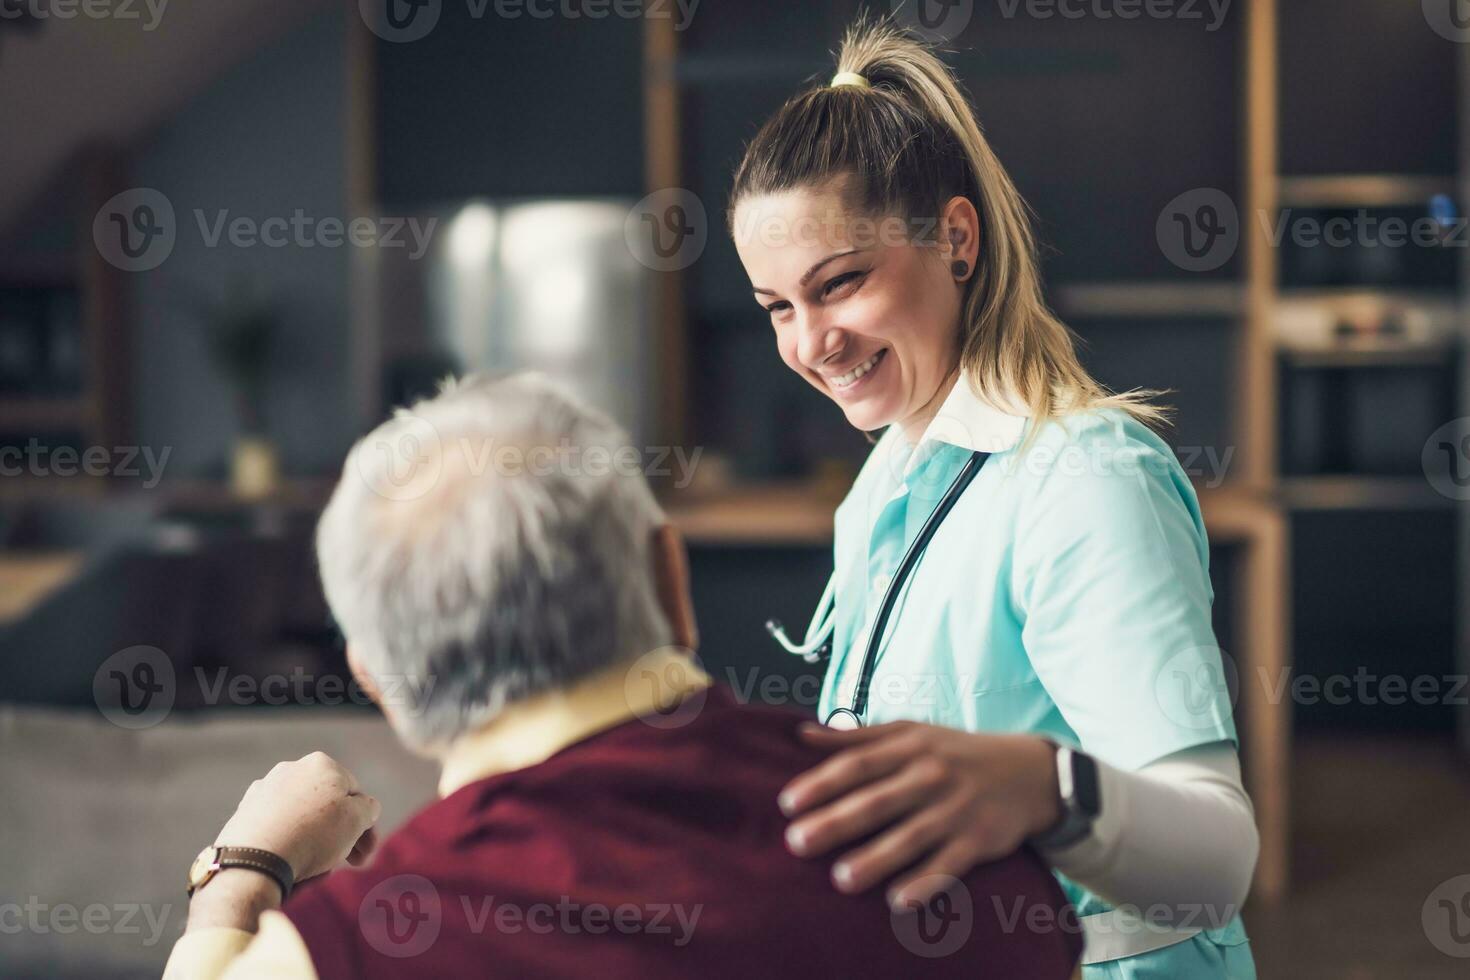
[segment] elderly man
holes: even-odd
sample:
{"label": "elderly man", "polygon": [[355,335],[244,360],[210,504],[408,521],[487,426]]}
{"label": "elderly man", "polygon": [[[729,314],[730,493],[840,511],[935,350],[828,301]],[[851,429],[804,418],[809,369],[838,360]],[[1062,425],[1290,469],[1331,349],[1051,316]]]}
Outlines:
{"label": "elderly man", "polygon": [[881,894],[845,895],[832,887],[830,862],[793,857],[785,844],[779,789],[827,754],[797,738],[798,714],[741,704],[699,670],[683,547],[628,457],[623,432],[537,375],[498,380],[469,379],[395,417],[354,447],[319,527],[317,542],[324,592],[348,640],[348,662],[404,741],[442,761],[441,796],[376,847],[377,801],[344,768],[320,753],[279,765],[247,791],[238,809],[191,870],[190,921],[168,964],[168,977],[607,976],[933,976],[1057,979],[1070,976],[1081,946],[1054,879],[1028,850],[980,869],[921,908],[891,911]]}

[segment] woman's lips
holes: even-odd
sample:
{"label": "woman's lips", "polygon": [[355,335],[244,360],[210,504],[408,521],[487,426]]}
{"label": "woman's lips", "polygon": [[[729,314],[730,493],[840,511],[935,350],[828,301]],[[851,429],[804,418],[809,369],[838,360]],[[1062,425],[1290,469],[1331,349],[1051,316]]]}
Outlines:
{"label": "woman's lips", "polygon": [[887,347],[876,352],[866,360],[843,375],[824,378],[830,390],[844,397],[848,397],[864,386],[886,358]]}

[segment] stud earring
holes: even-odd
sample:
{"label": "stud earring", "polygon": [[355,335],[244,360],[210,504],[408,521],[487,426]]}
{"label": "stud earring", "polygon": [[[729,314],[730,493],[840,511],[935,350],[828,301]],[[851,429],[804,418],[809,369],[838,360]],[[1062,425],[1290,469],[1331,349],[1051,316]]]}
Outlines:
{"label": "stud earring", "polygon": [[955,260],[951,266],[954,277],[958,279],[963,279],[967,274],[969,270],[968,264],[963,260]]}

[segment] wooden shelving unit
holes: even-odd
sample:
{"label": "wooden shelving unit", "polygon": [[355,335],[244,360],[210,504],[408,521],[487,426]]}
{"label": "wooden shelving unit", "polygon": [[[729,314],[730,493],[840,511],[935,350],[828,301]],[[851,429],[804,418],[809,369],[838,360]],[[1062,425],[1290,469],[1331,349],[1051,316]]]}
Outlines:
{"label": "wooden shelving unit", "polygon": [[[43,289],[73,292],[78,299],[77,318],[80,370],[74,394],[0,394],[0,432],[33,434],[42,444],[56,438],[81,440],[82,446],[116,447],[127,442],[131,429],[131,375],[126,274],[109,264],[92,244],[92,219],[103,204],[125,186],[126,162],[120,150],[94,144],[76,153],[66,170],[75,178],[68,188],[68,204],[76,242],[71,253],[63,258],[32,259],[23,253],[5,256],[0,272],[0,289]],[[42,482],[21,478],[6,492],[19,497],[55,492]],[[95,481],[89,492],[99,489],[104,481]]]}

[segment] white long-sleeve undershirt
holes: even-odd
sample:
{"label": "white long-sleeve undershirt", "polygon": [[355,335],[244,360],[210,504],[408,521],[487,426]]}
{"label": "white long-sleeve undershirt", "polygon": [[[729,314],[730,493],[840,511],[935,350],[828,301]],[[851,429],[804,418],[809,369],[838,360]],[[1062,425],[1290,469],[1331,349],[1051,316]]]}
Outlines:
{"label": "white long-sleeve undershirt", "polygon": [[1126,907],[1161,925],[1216,927],[1230,922],[1247,896],[1258,854],[1259,840],[1251,801],[1242,786],[1237,752],[1230,742],[1216,742],[1174,753],[1135,771],[1124,771],[1097,761],[1101,811],[1087,837],[1063,849],[1044,849],[1043,855],[1055,869],[1116,907]]}

